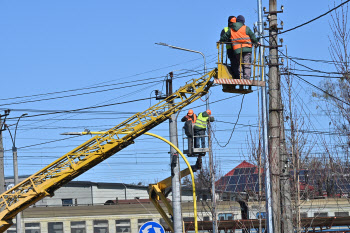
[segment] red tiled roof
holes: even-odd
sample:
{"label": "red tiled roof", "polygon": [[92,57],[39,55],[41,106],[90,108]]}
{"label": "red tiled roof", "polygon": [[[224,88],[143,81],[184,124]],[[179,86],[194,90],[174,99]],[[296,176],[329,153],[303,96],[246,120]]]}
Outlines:
{"label": "red tiled roof", "polygon": [[224,176],[232,176],[234,173],[235,169],[242,168],[247,168],[256,167],[256,168],[258,167],[254,165],[250,163],[249,163],[244,160],[244,161],[229,172]]}

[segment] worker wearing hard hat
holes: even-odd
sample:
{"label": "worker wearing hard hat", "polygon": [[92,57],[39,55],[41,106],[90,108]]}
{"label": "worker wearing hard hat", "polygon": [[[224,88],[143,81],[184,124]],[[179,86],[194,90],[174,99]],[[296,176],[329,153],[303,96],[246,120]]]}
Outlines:
{"label": "worker wearing hard hat", "polygon": [[[226,54],[230,61],[232,71],[234,68],[234,67],[238,66],[238,64],[235,58],[232,46],[231,44],[226,44]],[[228,26],[223,29],[222,30],[220,36],[221,37],[229,30],[233,23],[236,23],[236,17],[234,16],[229,16],[228,19]]]}
{"label": "worker wearing hard hat", "polygon": [[197,117],[194,113],[192,109],[190,109],[187,114],[187,115],[182,118],[181,121],[186,123],[185,124],[184,126],[186,137],[187,135],[189,139],[193,137],[193,127],[196,122]]}
{"label": "worker wearing hard hat", "polygon": [[[238,66],[234,70],[234,77],[239,77],[245,79],[250,79],[251,73],[251,64],[252,44],[260,44],[254,34],[248,26],[244,25],[245,21],[244,16],[240,15],[236,18],[236,23],[232,23],[230,29],[226,33],[221,36],[220,42],[231,42],[234,50],[234,55],[238,62]],[[241,51],[242,53],[242,60],[241,57]]]}
{"label": "worker wearing hard hat", "polygon": [[182,118],[181,121],[184,122],[185,122],[184,129],[185,133],[188,138],[188,155],[191,156],[193,152],[193,137],[194,133],[193,131],[193,127],[196,122],[197,117],[194,113],[192,109],[190,109],[187,114],[187,115]]}
{"label": "worker wearing hard hat", "polygon": [[187,114],[187,115],[182,118],[181,121],[183,122],[187,122],[185,121],[191,120],[193,124],[196,122],[196,117],[197,119],[196,113],[195,115],[192,109],[190,109]]}
{"label": "worker wearing hard hat", "polygon": [[214,117],[211,116],[211,109],[210,111],[209,109],[204,112],[201,112],[197,117],[196,124],[195,122],[194,128],[195,144],[195,148],[200,148],[199,142],[201,139],[201,148],[205,148],[205,134],[207,126],[208,123],[214,121]]}

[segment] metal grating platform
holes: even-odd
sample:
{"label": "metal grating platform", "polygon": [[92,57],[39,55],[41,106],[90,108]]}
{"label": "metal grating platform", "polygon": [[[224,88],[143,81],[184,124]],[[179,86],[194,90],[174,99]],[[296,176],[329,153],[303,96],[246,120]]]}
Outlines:
{"label": "metal grating platform", "polygon": [[230,79],[223,78],[219,79],[214,79],[214,83],[217,84],[241,85],[250,86],[265,86],[265,82],[263,81],[252,80],[242,79]]}

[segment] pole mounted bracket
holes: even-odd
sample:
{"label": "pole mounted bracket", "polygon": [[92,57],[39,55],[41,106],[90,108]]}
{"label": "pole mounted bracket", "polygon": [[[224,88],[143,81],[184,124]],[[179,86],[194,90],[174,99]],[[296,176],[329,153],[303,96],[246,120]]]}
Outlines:
{"label": "pole mounted bracket", "polygon": [[274,48],[283,47],[283,45],[260,45],[263,46],[265,48]]}
{"label": "pole mounted bracket", "polygon": [[282,63],[266,63],[267,66],[281,66],[284,64]]}
{"label": "pole mounted bracket", "polygon": [[264,14],[268,14],[268,15],[272,14],[283,13],[284,7],[285,6],[281,5],[281,10],[279,11],[266,11],[266,7],[263,7]]}
{"label": "pole mounted bracket", "polygon": [[269,15],[274,14],[283,13],[283,10],[279,11],[266,11],[263,13]]}

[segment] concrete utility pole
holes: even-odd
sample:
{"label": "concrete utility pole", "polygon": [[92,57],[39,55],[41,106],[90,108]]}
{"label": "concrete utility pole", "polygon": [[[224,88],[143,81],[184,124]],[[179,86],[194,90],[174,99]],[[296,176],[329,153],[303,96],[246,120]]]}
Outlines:
{"label": "concrete utility pole", "polygon": [[270,123],[269,138],[271,172],[272,200],[273,198],[272,207],[274,216],[273,221],[275,233],[285,232],[286,233],[293,232],[292,217],[291,194],[291,187],[289,177],[290,175],[288,155],[286,151],[284,127],[284,120],[283,107],[280,81],[281,83],[279,68],[277,35],[279,29],[277,19],[277,14],[283,12],[283,7],[281,11],[277,11],[277,0],[269,0],[269,10],[268,14],[269,24],[269,46],[270,48],[269,59],[269,125]]}
{"label": "concrete utility pole", "polygon": [[[170,158],[171,166],[172,188],[172,201],[173,213],[174,233],[183,233],[183,224],[181,202],[181,191],[180,172],[179,155],[173,147],[170,147]],[[172,114],[169,120],[169,132],[170,140],[177,148],[178,146],[177,123],[176,114]],[[168,96],[172,94],[173,90],[172,89],[172,81],[173,75],[171,71],[169,75],[171,77],[167,79],[167,91],[166,95]]]}
{"label": "concrete utility pole", "polygon": [[[8,130],[13,144],[12,148],[13,156],[13,160],[14,178],[14,185],[16,185],[19,183],[18,170],[18,166],[16,141],[16,137],[18,124],[21,118],[27,115],[27,113],[26,113],[24,114],[23,114],[18,118],[13,137],[9,128],[8,128],[6,124],[5,126]],[[21,216],[21,212],[16,215],[16,229],[17,233],[22,233]]]}
{"label": "concrete utility pole", "polygon": [[[5,114],[3,115],[0,114],[0,192],[1,194],[5,192],[5,182],[4,165],[4,153],[3,142],[2,133],[5,129],[4,124],[5,126],[6,117],[9,115],[10,111],[11,110],[5,110]],[[4,117],[4,119],[1,118]]]}
{"label": "concrete utility pole", "polygon": [[[262,114],[262,119],[263,145],[262,154],[264,159],[265,171],[265,185],[266,213],[266,231],[270,233],[274,233],[273,229],[272,214],[272,200],[270,170],[270,166],[268,146],[268,117],[266,91],[267,87],[265,86],[261,88]],[[261,47],[259,48],[260,52],[260,61],[262,65],[263,63],[265,54],[264,53],[264,47],[263,49],[264,42],[264,38],[261,37],[264,36],[263,23],[263,13],[262,0],[258,0],[258,29],[260,40]],[[261,78],[265,78],[265,69],[261,68],[260,71]],[[260,213],[259,218],[260,223],[262,218],[262,217]],[[261,226],[259,229],[259,233],[263,232],[262,231]],[[260,173],[260,166],[259,171]],[[260,183],[259,188],[260,190]]]}
{"label": "concrete utility pole", "polygon": [[[269,75],[269,93],[270,127],[269,135],[270,139],[270,157],[272,181],[271,179],[273,204],[274,224],[275,233],[284,232],[293,232],[292,217],[291,194],[289,160],[286,149],[284,126],[284,120],[283,107],[280,82],[281,80],[279,68],[277,36],[278,30],[277,14],[284,11],[277,11],[277,0],[269,0],[269,42],[270,52]],[[283,227],[281,229],[281,222]]]}
{"label": "concrete utility pole", "polygon": [[2,135],[3,127],[2,116],[0,113],[0,193],[4,193],[5,191],[5,185],[4,168],[4,155],[3,140]]}
{"label": "concrete utility pole", "polygon": [[280,80],[279,69],[277,35],[278,31],[277,14],[277,0],[269,0],[269,13],[268,11],[269,26],[269,89],[269,156],[271,179],[272,200],[273,222],[274,233],[281,233],[281,213],[280,180],[280,138],[281,126],[280,121],[281,111],[279,91],[280,89]]}

